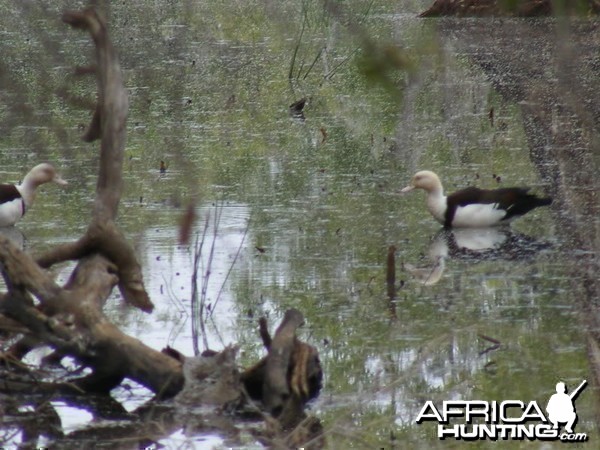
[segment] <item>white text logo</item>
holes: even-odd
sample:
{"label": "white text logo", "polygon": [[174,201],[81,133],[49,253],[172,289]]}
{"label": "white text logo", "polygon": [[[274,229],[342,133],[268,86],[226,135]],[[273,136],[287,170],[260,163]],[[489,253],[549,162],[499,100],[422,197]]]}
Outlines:
{"label": "white text logo", "polygon": [[[556,386],[556,393],[551,396],[546,407],[546,415],[536,401],[525,402],[518,400],[494,401],[490,402],[480,400],[464,401],[460,400],[444,401],[439,409],[431,400],[426,402],[416,418],[417,425],[429,421],[437,423],[437,435],[439,439],[476,440],[486,439],[495,440],[502,439],[527,440],[559,440],[569,442],[580,442],[588,440],[587,433],[575,433],[574,428],[577,422],[577,415],[574,402],[587,383],[585,379],[576,389],[567,394],[566,384],[559,382]],[[561,430],[560,424],[564,424],[564,429]]]}

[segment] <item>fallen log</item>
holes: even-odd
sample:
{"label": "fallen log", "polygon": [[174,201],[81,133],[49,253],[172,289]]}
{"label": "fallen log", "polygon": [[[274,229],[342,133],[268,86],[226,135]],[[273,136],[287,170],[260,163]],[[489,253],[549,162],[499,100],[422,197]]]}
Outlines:
{"label": "fallen log", "polygon": [[[46,382],[38,380],[38,375],[28,371],[12,372],[10,376],[0,376],[0,400],[4,393],[10,393],[14,400],[6,410],[7,415],[19,422],[28,422],[43,411],[36,409],[33,414],[18,414],[21,406],[33,402],[28,396],[35,395],[34,405],[47,405],[50,398],[54,401],[61,400],[74,407],[86,409],[97,419],[105,421],[98,427],[93,420],[89,427],[65,434],[59,424],[54,427],[53,444],[71,443],[80,447],[87,442],[127,439],[128,444],[116,448],[137,448],[150,445],[183,427],[190,436],[210,429],[226,435],[237,435],[241,417],[244,429],[251,432],[257,440],[270,448],[322,448],[324,444],[323,429],[318,419],[306,415],[304,409],[307,402],[318,395],[321,385],[322,374],[316,349],[297,339],[295,332],[304,319],[298,310],[288,310],[271,341],[276,345],[254,366],[240,373],[236,359],[238,348],[232,345],[220,352],[208,351],[197,357],[186,357],[172,348],[164,349],[164,355],[183,367],[184,385],[172,402],[159,402],[157,397],[129,414],[120,404],[107,395],[95,396],[89,394],[105,394],[100,386],[110,387],[110,378],[103,380],[96,376],[76,379],[71,382]],[[261,400],[263,398],[276,398],[281,411],[272,415]],[[40,434],[49,432],[45,420],[40,420],[40,426],[31,428]],[[267,379],[282,379],[287,386],[271,385]],[[248,394],[259,386],[259,397]],[[46,410],[51,418],[56,416],[56,412],[51,408]],[[281,353],[288,354],[287,363],[282,358]],[[105,420],[118,420],[113,425]],[[110,370],[115,377],[118,371]]]}
{"label": "fallen log", "polygon": [[[172,358],[147,346],[140,341],[125,334],[109,321],[101,310],[103,305],[117,281],[112,263],[102,256],[96,255],[82,260],[63,289],[53,284],[46,273],[40,269],[31,258],[0,236],[0,261],[5,261],[3,273],[7,282],[12,284],[12,288],[0,303],[0,312],[27,328],[35,338],[35,342],[50,344],[64,355],[72,356],[93,370],[91,375],[74,383],[86,392],[108,392],[126,378],[135,380],[161,396],[172,396],[180,390],[183,384],[181,364]],[[34,293],[41,304],[36,307],[30,293]],[[22,358],[27,351],[21,351],[18,356]]]}
{"label": "fallen log", "polygon": [[419,17],[456,16],[460,17],[473,16],[503,16],[536,17],[548,16],[560,14],[578,14],[583,15],[600,13],[600,3],[596,0],[583,0],[563,2],[558,2],[551,0],[519,0],[515,1],[499,0],[435,0],[431,7],[422,13]]}

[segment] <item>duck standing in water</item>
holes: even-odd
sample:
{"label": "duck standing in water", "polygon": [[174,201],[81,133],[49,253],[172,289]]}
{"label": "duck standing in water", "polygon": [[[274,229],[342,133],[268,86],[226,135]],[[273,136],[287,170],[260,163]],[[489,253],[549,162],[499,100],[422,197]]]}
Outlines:
{"label": "duck standing in water", "polygon": [[43,163],[34,167],[25,177],[20,185],[8,184],[0,184],[0,227],[12,226],[19,220],[32,205],[35,197],[37,187],[45,183],[54,182],[63,186],[68,183],[60,177],[53,166],[47,163]]}
{"label": "duck standing in water", "polygon": [[405,193],[417,189],[424,189],[427,194],[427,207],[432,216],[446,228],[455,227],[489,227],[509,223],[512,219],[522,216],[534,208],[551,204],[552,199],[539,197],[528,193],[529,189],[516,187],[488,190],[470,187],[445,196],[440,178],[432,171],[419,171],[413,177],[409,186],[405,187],[401,192]]}

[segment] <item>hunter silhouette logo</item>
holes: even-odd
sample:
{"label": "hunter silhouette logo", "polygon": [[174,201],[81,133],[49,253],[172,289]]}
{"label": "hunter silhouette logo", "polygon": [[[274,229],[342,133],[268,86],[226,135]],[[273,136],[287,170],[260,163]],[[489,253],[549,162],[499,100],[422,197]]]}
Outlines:
{"label": "hunter silhouette logo", "polygon": [[[437,435],[439,439],[453,438],[457,440],[509,440],[559,440],[565,442],[581,442],[589,440],[586,433],[575,433],[574,428],[577,422],[577,415],[574,403],[587,384],[585,379],[576,389],[569,393],[564,382],[556,383],[556,393],[551,396],[546,407],[546,415],[536,401],[524,402],[520,400],[491,401],[473,400],[469,401],[459,400],[443,401],[441,407],[437,407],[432,401],[426,401],[416,419],[417,425],[429,421],[437,422]],[[560,424],[565,424],[564,431],[560,430]]]}
{"label": "hunter silhouette logo", "polygon": [[585,380],[570,394],[566,394],[566,385],[562,382],[556,383],[556,393],[552,395],[546,408],[549,420],[553,423],[553,429],[559,429],[559,423],[566,423],[565,430],[568,434],[573,434],[573,428],[577,421],[577,414],[573,403],[579,394],[587,384],[587,380]]}

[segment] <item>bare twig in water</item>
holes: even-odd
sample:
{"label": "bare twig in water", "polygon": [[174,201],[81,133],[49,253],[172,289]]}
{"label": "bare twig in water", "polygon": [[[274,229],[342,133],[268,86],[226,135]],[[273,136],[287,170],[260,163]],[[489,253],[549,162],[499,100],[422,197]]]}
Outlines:
{"label": "bare twig in water", "polygon": [[488,353],[496,350],[500,347],[501,343],[500,341],[491,337],[482,334],[478,334],[478,337],[482,339],[492,343],[493,345],[489,347],[488,347],[479,353],[479,356],[481,356]]}
{"label": "bare twig in water", "polygon": [[333,78],[333,77],[341,67],[350,61],[361,49],[360,47],[357,47],[345,58],[331,69],[328,73],[326,73],[324,77],[325,79],[329,79]]}
{"label": "bare twig in water", "polygon": [[288,74],[288,79],[291,80],[293,79],[294,68],[297,56],[301,43],[302,39],[308,20],[308,16],[306,12],[306,6],[304,2],[303,3],[302,9],[303,17],[302,27],[294,48]]}
{"label": "bare twig in water", "polygon": [[206,307],[206,302],[208,290],[208,285],[212,271],[212,264],[214,257],[214,253],[219,226],[221,215],[222,215],[223,207],[222,202],[220,206],[215,206],[215,211],[213,227],[213,237],[209,254],[206,265],[202,282],[200,301],[199,319],[202,333],[202,337],[205,351],[208,349],[208,341],[206,335],[204,315],[204,311]]}
{"label": "bare twig in water", "polygon": [[[199,339],[201,335],[204,349],[208,350],[208,343],[206,329],[206,320],[212,318],[215,309],[225,289],[226,284],[241,253],[249,228],[250,221],[248,220],[239,246],[213,302],[208,304],[208,287],[212,273],[212,269],[223,208],[222,202],[215,206],[215,212],[212,217],[208,214],[204,223],[203,230],[197,234],[194,249],[194,258],[191,279],[192,326],[193,346],[195,355],[200,354]],[[202,254],[209,230],[212,225],[212,240],[209,253],[203,265]],[[198,277],[202,272],[202,280],[199,288],[198,284]]]}
{"label": "bare twig in water", "polygon": [[325,47],[322,47],[318,52],[316,56],[311,64],[306,71],[303,77],[303,80],[307,78],[317,62],[319,60],[325,49]]}
{"label": "bare twig in water", "polygon": [[201,353],[198,344],[199,328],[200,324],[199,303],[197,279],[202,251],[209,224],[210,214],[208,214],[206,218],[204,228],[200,239],[200,233],[197,234],[194,249],[194,257],[192,274],[191,279],[191,303],[193,348],[195,356],[197,356]]}
{"label": "bare twig in water", "polygon": [[387,272],[386,281],[388,285],[395,285],[395,258],[396,246],[392,245],[388,247],[387,262]]}
{"label": "bare twig in water", "polygon": [[[162,276],[165,288],[166,289],[169,301],[174,305],[177,310],[180,319],[171,329],[168,336],[167,341],[172,346],[179,335],[186,327],[189,314],[183,302],[178,297],[173,290],[172,283],[168,282],[166,278]],[[161,287],[161,294],[162,292],[162,285]]]}
{"label": "bare twig in water", "polygon": [[218,293],[213,304],[210,314],[212,317],[212,314],[221,297],[221,295],[232,271],[232,270],[238,259],[244,244],[249,228],[250,224],[250,220],[248,220],[242,239],[234,257],[231,263],[227,273],[222,283]]}

